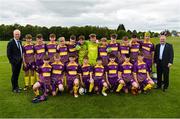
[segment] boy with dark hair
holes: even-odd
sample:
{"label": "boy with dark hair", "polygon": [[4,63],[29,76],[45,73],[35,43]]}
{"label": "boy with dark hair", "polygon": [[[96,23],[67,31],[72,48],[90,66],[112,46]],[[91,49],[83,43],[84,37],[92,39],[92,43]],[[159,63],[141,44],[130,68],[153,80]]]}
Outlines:
{"label": "boy with dark hair", "polygon": [[[43,58],[46,54],[46,45],[44,41],[43,42],[43,38],[42,34],[37,34],[36,37],[36,44],[34,46],[35,53],[35,57],[36,69],[40,68],[43,64]],[[37,72],[36,75],[37,80],[39,80],[39,77]]]}
{"label": "boy with dark hair", "polygon": [[132,94],[135,94],[133,95],[137,94],[138,85],[138,81],[136,80],[134,80],[133,73],[133,64],[130,63],[130,59],[129,54],[126,54],[125,56],[125,60],[120,67],[120,77],[121,81],[120,79],[120,84],[122,84],[124,88],[125,93],[128,93],[129,90],[131,90]]}
{"label": "boy with dark hair", "polygon": [[76,60],[76,56],[74,54],[70,54],[72,55],[69,55],[69,61],[66,65],[65,70],[66,68],[66,77],[68,89],[70,92],[71,93],[73,93],[75,98],[79,97],[78,96],[79,82],[80,67],[75,60]]}
{"label": "boy with dark hair", "polygon": [[[46,55],[45,54],[43,61],[43,65],[38,69],[39,77],[39,81],[38,81],[33,85],[33,89],[35,94],[35,98],[31,101],[34,103],[37,103],[38,102],[47,100],[48,93],[50,89],[51,81],[51,76],[52,68],[49,64],[50,58]],[[43,95],[39,96],[39,89],[41,88],[43,92]]]}
{"label": "boy with dark hair", "polygon": [[146,91],[151,89],[153,87],[154,83],[152,79],[150,77],[149,73],[149,69],[147,65],[143,60],[144,56],[143,53],[139,53],[138,57],[138,61],[135,63],[133,68],[134,78],[137,82],[138,80],[140,90],[139,91],[139,92],[144,91],[146,94]]}
{"label": "boy with dark hair", "polygon": [[76,49],[78,52],[78,62],[81,66],[83,63],[83,59],[86,54],[87,56],[87,46],[85,42],[85,36],[81,35],[80,35],[78,39],[78,43],[76,47]]}
{"label": "boy with dark hair", "polygon": [[50,34],[49,37],[49,41],[50,39],[49,44],[48,42],[46,46],[48,55],[50,58],[50,65],[53,61],[54,63],[54,57],[53,57],[55,53],[56,55],[57,49],[56,36],[55,34]]}
{"label": "boy with dark hair", "polygon": [[104,76],[105,72],[105,69],[103,65],[102,64],[102,58],[101,57],[97,58],[97,63],[94,67],[94,89],[98,94],[100,91],[103,96],[107,96],[106,90],[108,89],[108,86],[105,80],[105,74]]}
{"label": "boy with dark hair", "polygon": [[101,43],[98,48],[98,57],[101,57],[103,62],[103,64],[105,67],[108,63],[108,54],[107,49],[108,51],[107,44],[107,38],[101,38]]}
{"label": "boy with dark hair", "polygon": [[92,77],[93,73],[93,70],[89,63],[88,58],[86,55],[83,60],[83,63],[81,67],[81,76],[80,74],[81,83],[86,89],[89,93],[91,93],[93,89],[94,85],[94,81]]}
{"label": "boy with dark hair", "polygon": [[64,65],[60,60],[61,58],[59,54],[57,53],[56,53],[53,58],[54,58],[54,62],[51,64],[52,68],[52,72],[51,76],[52,82],[51,81],[52,89],[52,95],[54,96],[56,95],[58,91],[63,92],[64,90],[63,81],[64,83],[63,79],[64,81],[64,72],[65,68]]}

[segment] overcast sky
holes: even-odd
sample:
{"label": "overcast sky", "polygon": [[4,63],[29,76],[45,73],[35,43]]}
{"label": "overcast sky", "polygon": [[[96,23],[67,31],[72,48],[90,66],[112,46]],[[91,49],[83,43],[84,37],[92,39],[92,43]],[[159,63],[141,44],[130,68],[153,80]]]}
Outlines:
{"label": "overcast sky", "polygon": [[0,0],[0,24],[11,24],[18,23],[22,25],[30,24],[50,27],[51,26],[83,26],[87,25],[102,26],[106,26],[110,28],[117,28],[118,24],[125,24],[126,29],[135,30],[133,29],[144,31],[149,31],[147,30],[156,31],[161,31],[165,29],[176,30],[180,31],[180,0],[23,0]]}

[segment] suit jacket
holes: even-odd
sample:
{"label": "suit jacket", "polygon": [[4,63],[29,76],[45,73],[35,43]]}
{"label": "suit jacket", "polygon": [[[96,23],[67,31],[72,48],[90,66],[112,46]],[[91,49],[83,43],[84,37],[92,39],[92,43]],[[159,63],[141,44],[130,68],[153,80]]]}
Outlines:
{"label": "suit jacket", "polygon": [[[167,66],[169,62],[170,63],[173,64],[174,55],[173,46],[171,44],[167,43],[166,42],[164,49],[162,57],[162,62],[164,66]],[[155,48],[154,60],[154,64],[155,63],[159,64],[160,62],[159,58],[160,50],[160,44],[157,44]]]}
{"label": "suit jacket", "polygon": [[[10,63],[15,65],[16,64],[22,61],[22,58],[20,49],[18,48],[16,43],[14,39],[12,39],[8,42],[7,49],[7,56],[8,58]],[[22,42],[20,41],[21,47],[23,51],[22,45]]]}

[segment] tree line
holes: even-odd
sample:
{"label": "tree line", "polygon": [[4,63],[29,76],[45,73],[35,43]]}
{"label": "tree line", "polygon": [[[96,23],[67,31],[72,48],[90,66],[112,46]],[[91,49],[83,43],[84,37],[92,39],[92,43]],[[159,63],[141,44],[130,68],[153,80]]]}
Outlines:
{"label": "tree line", "polygon": [[[132,30],[126,30],[123,24],[118,24],[120,25],[116,28],[118,29],[109,29],[108,27],[90,26],[73,26],[69,27],[55,26],[50,27],[50,28],[43,26],[32,25],[28,24],[24,26],[19,24],[8,25],[2,24],[0,26],[0,40],[8,40],[13,37],[13,33],[12,33],[14,29],[18,29],[21,31],[22,37],[23,39],[26,34],[31,34],[34,38],[37,34],[41,33],[46,41],[47,40],[49,39],[49,34],[54,33],[58,37],[64,36],[66,39],[70,39],[68,38],[72,35],[80,36],[78,35],[84,35],[86,39],[89,39],[89,34],[93,33],[97,34],[97,38],[99,39],[103,37],[107,37],[108,39],[110,38],[110,34],[115,33],[118,35],[118,39],[122,39],[123,36],[129,36],[127,37],[131,38],[132,34],[136,34],[139,38],[143,38],[145,31],[139,31],[137,32],[136,30],[130,31]],[[158,37],[159,33],[148,31],[151,32],[151,37]]]}

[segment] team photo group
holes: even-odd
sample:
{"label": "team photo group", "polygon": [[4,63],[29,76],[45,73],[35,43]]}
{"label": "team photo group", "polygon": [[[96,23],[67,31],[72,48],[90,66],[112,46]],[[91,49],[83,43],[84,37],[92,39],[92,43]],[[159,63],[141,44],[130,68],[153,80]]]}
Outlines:
{"label": "team photo group", "polygon": [[[132,95],[137,95],[141,93],[148,94],[152,88],[161,89],[165,92],[167,90],[169,83],[169,70],[173,62],[173,49],[172,45],[166,42],[166,36],[163,34],[159,35],[160,43],[155,46],[150,39],[151,34],[148,32],[144,33],[144,37],[143,40],[138,38],[135,33],[132,35],[130,40],[126,35],[119,41],[117,34],[111,34],[109,40],[105,37],[98,39],[96,38],[96,34],[90,33],[88,41],[83,35],[77,36],[71,35],[69,39],[65,39],[65,37],[61,37],[57,38],[53,33],[49,35],[49,41],[45,41],[42,34],[37,34],[35,37],[30,34],[25,35],[24,41],[20,40],[21,34],[20,30],[17,29],[12,32],[14,37],[10,40],[7,46],[7,56],[12,68],[12,78],[11,76],[12,90],[15,93],[20,93],[21,90],[18,84],[18,79],[22,65],[24,76],[24,91],[33,90],[35,96],[33,97],[32,102],[36,103],[47,100],[47,96],[63,96],[64,93],[69,93],[76,98],[80,95],[88,95],[93,96],[97,95],[108,96],[108,93],[117,93],[118,96],[121,93],[132,93]],[[156,68],[157,72],[157,76],[153,76],[152,70],[153,64]],[[153,78],[158,78],[156,83]]]}

